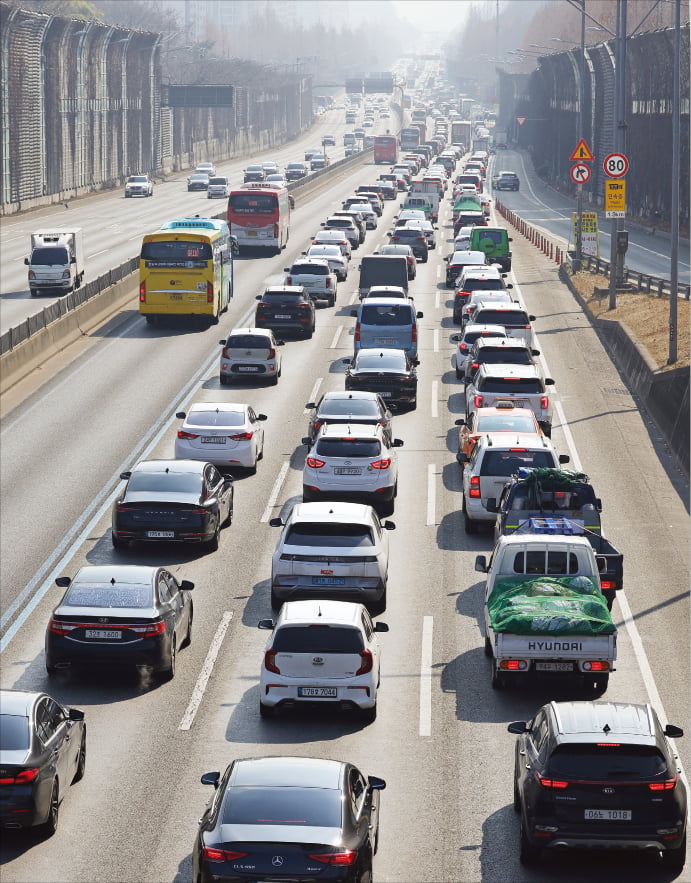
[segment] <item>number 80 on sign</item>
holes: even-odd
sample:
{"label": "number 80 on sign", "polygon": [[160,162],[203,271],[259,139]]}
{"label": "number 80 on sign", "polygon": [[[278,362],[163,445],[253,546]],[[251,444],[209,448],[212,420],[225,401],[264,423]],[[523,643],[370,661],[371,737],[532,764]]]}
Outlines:
{"label": "number 80 on sign", "polygon": [[627,174],[629,167],[629,163],[627,158],[624,154],[618,153],[611,153],[605,157],[603,164],[604,171],[607,176],[613,178],[619,178],[623,177]]}

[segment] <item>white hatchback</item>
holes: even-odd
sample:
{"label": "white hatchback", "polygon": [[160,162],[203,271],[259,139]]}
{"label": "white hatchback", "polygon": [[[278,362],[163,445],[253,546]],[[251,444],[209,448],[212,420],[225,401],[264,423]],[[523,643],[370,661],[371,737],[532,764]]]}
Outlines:
{"label": "white hatchback", "polygon": [[270,521],[271,526],[283,528],[272,558],[271,603],[276,610],[283,601],[301,598],[318,598],[329,597],[341,600],[357,600],[369,606],[373,611],[379,612],[386,608],[389,549],[387,532],[396,528],[392,521],[381,522],[375,510],[370,505],[328,501],[295,504],[287,520],[275,518]]}
{"label": "white hatchback", "polygon": [[303,252],[303,255],[309,258],[316,258],[327,261],[331,269],[336,275],[338,281],[346,281],[348,273],[348,258],[344,256],[338,244],[320,244],[310,246],[307,251]]}
{"label": "white hatchback", "polygon": [[262,423],[268,418],[263,414],[257,414],[249,404],[205,402],[192,404],[187,412],[177,412],[176,417],[184,421],[175,439],[175,458],[200,460],[212,463],[220,468],[242,467],[256,473],[257,461],[263,458],[264,444],[264,429]]}
{"label": "white hatchback", "polygon": [[366,608],[358,603],[326,600],[312,601],[285,602],[275,622],[270,619],[260,620],[259,629],[272,630],[265,649],[260,676],[260,715],[265,718],[270,716],[280,707],[292,707],[311,703],[329,707],[356,708],[370,721],[376,717],[377,695],[380,678],[380,648],[376,634],[389,631],[385,623],[374,624]]}
{"label": "white hatchback", "polygon": [[255,377],[268,380],[272,385],[276,385],[281,374],[281,354],[278,347],[283,345],[283,340],[276,340],[271,330],[251,327],[233,329],[226,338],[218,342],[223,348],[220,361],[220,384],[225,385],[242,378]]}

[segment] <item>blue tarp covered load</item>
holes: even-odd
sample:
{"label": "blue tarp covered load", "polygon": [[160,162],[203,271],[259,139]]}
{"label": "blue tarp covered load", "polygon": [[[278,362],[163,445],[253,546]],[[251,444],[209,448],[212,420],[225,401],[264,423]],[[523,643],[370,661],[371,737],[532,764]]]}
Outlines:
{"label": "blue tarp covered load", "polygon": [[529,580],[524,577],[507,577],[497,581],[487,603],[492,628],[498,632],[526,635],[591,635],[613,634],[616,630],[604,598],[595,580],[585,576],[565,577],[539,576]]}

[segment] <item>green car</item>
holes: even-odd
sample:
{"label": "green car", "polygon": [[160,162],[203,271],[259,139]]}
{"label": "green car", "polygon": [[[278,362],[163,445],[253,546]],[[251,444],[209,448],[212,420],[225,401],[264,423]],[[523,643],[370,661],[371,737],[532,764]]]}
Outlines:
{"label": "green car", "polygon": [[475,227],[471,232],[469,249],[481,251],[487,255],[488,263],[498,263],[504,272],[510,271],[512,264],[512,254],[509,244],[512,240],[505,228],[484,226],[485,227]]}

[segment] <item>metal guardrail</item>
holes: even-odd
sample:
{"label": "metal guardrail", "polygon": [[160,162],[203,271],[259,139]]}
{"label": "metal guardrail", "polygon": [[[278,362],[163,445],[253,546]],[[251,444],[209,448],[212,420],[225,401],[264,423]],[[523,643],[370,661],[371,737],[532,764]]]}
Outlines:
{"label": "metal guardrail", "polygon": [[[40,311],[0,335],[0,356],[10,351],[55,321],[98,295],[108,288],[137,271],[140,257],[136,256],[52,303]],[[369,148],[354,155],[332,163],[326,168],[310,174],[305,178],[288,184],[288,189],[292,192],[314,184],[319,178],[347,165],[353,165],[373,151]],[[210,217],[225,219],[226,211]]]}

